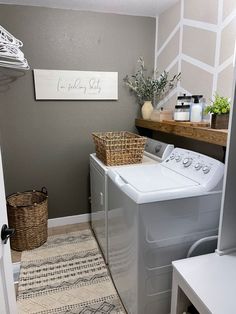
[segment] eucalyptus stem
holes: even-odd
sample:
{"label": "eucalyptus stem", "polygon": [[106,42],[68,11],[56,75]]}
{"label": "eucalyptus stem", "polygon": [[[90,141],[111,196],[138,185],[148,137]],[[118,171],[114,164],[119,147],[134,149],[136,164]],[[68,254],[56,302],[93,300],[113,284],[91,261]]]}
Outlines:
{"label": "eucalyptus stem", "polygon": [[145,75],[147,71],[145,67],[144,60],[141,56],[137,61],[138,67],[137,72],[133,75],[129,76],[127,75],[123,80],[128,87],[129,87],[132,92],[134,92],[140,104],[147,100],[154,102],[154,97],[158,102],[169,93],[171,89],[175,87],[180,79],[181,73],[176,74],[169,80],[169,72],[165,71],[157,78],[158,71],[155,69],[152,77]]}

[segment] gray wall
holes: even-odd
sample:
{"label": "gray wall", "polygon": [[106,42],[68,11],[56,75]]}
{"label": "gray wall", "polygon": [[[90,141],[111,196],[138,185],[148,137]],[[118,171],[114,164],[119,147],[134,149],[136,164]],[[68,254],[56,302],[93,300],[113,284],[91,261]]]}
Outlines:
{"label": "gray wall", "polygon": [[[0,83],[0,120],[1,142],[6,188],[7,194],[34,188],[38,189],[45,185],[49,191],[49,218],[85,213],[89,211],[88,197],[89,193],[89,171],[88,156],[94,149],[91,137],[91,131],[120,130],[134,130],[134,120],[139,109],[134,98],[123,84],[122,80],[125,75],[131,73],[135,70],[138,56],[144,56],[148,68],[153,68],[154,58],[155,26],[155,19],[151,18],[74,11],[22,6],[0,5],[0,24],[24,42],[23,50],[32,68],[50,69],[119,71],[119,101],[35,101],[32,72],[28,71],[14,82],[8,85]],[[15,76],[15,71],[7,71],[0,69],[0,79],[5,72]]]}

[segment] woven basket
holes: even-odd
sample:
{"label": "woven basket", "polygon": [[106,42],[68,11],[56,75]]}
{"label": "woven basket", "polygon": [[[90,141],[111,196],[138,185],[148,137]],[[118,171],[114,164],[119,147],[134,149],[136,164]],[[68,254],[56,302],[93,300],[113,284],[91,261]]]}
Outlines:
{"label": "woven basket", "polygon": [[10,239],[12,249],[17,251],[30,250],[40,246],[47,241],[47,231],[48,209],[48,200],[47,191],[45,187],[40,191],[28,191],[20,193],[13,194],[7,197],[7,204],[9,227],[15,229],[15,233]]}
{"label": "woven basket", "polygon": [[96,149],[96,155],[105,165],[112,166],[141,163],[143,155],[145,145],[146,141],[146,138],[126,131],[122,131],[120,132],[92,133],[92,134]]}

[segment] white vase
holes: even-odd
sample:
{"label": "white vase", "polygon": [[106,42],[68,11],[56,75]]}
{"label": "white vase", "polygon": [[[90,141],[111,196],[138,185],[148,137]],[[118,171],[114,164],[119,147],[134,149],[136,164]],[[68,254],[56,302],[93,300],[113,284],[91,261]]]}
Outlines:
{"label": "white vase", "polygon": [[153,109],[152,102],[150,101],[145,101],[141,109],[143,119],[148,120],[149,120],[153,111]]}

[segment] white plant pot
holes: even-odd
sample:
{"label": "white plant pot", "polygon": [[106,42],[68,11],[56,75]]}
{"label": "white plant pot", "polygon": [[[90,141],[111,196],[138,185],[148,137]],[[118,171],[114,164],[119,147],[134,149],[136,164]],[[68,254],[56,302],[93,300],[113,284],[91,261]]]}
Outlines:
{"label": "white plant pot", "polygon": [[141,111],[143,119],[148,120],[149,120],[153,111],[153,109],[152,102],[150,101],[145,101],[141,109]]}

